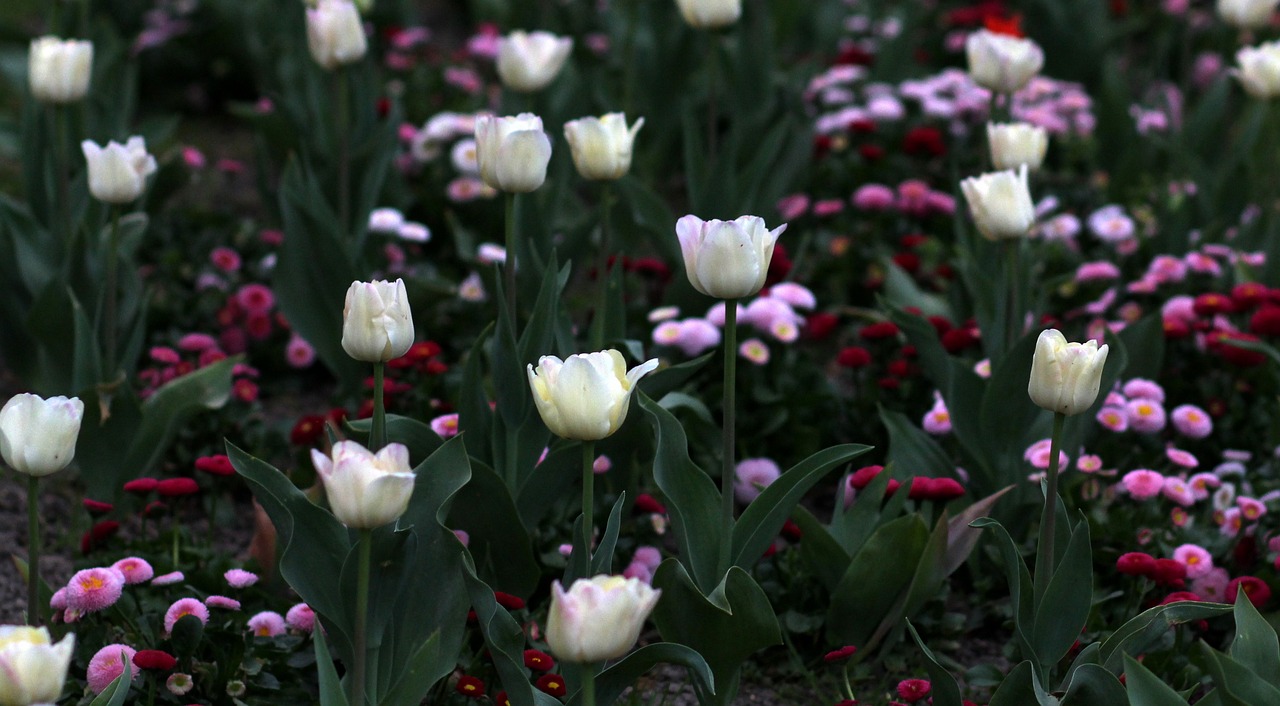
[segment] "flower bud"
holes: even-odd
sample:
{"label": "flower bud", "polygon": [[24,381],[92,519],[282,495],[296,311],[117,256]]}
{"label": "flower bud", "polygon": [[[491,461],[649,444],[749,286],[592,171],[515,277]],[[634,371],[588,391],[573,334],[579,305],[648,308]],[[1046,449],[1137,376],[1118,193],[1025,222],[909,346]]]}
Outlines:
{"label": "flower bud", "polygon": [[348,0],[319,0],[315,7],[306,9],[308,45],[313,58],[319,65],[328,70],[359,61],[367,53],[367,42],[362,21],[357,7]]}
{"label": "flower bud", "polygon": [[332,456],[327,456],[315,448],[311,453],[314,466],[324,485],[331,511],[339,521],[348,527],[356,529],[373,529],[394,521],[402,515],[407,508],[414,488],[415,476],[409,465],[409,452],[403,444],[391,443],[375,454],[355,441],[341,441],[333,445]]}
{"label": "flower bud", "polygon": [[641,118],[627,128],[625,115],[621,113],[610,113],[599,118],[588,117],[568,122],[564,127],[565,137],[569,144],[575,166],[582,177],[589,180],[617,180],[630,170],[634,140],[645,121]]}
{"label": "flower bud", "polygon": [[526,193],[535,190],[544,183],[551,152],[551,141],[544,131],[541,118],[528,112],[514,117],[478,116],[475,122],[476,147],[481,179],[491,188],[510,193]]}
{"label": "flower bud", "polygon": [[685,20],[690,26],[700,29],[717,29],[736,23],[741,15],[742,7],[742,0],[677,0],[678,7]]}
{"label": "flower bud", "polygon": [[777,238],[786,230],[786,223],[769,232],[762,218],[754,216],[742,216],[733,221],[704,220],[688,214],[677,222],[676,229],[688,277],[695,289],[706,295],[722,299],[737,299],[757,293],[765,282]]}
{"label": "flower bud", "polygon": [[1010,170],[986,174],[962,180],[961,187],[977,227],[986,238],[993,240],[1025,237],[1035,219],[1035,213],[1027,181],[1027,168],[1024,164],[1016,171]]}
{"label": "flower bud", "polygon": [[1099,347],[1094,339],[1083,343],[1068,343],[1061,332],[1055,329],[1046,329],[1038,338],[1029,379],[1028,394],[1037,405],[1052,412],[1073,415],[1086,411],[1096,400],[1108,351],[1107,344]]}
{"label": "flower bud", "polygon": [[147,153],[144,138],[134,135],[123,146],[111,140],[104,149],[89,139],[82,142],[82,150],[87,162],[89,187],[93,196],[104,203],[123,204],[134,201],[143,193],[147,176],[155,172],[157,165],[155,158]]}
{"label": "flower bud", "polygon": [[573,440],[598,440],[608,437],[618,430],[626,418],[632,392],[640,379],[659,365],[655,358],[627,371],[621,352],[611,349],[606,351],[572,355],[564,361],[554,356],[540,357],[536,371],[533,365],[527,365],[527,374],[535,403],[543,422],[556,435]]}
{"label": "flower bud", "polygon": [[1029,171],[1037,171],[1042,164],[1048,147],[1048,133],[1044,128],[1026,123],[1017,123],[1003,124],[987,123],[987,133],[993,165],[999,170],[1014,170],[1025,164]]}
{"label": "flower bud", "polygon": [[82,40],[62,40],[53,36],[45,36],[31,42],[29,53],[29,85],[33,97],[42,103],[65,104],[81,100],[87,93],[91,75],[93,56],[93,42]]}
{"label": "flower bud", "polygon": [[552,653],[562,661],[579,663],[598,662],[623,656],[635,643],[645,620],[655,607],[661,593],[638,579],[619,576],[599,575],[589,579],[578,579],[566,592],[558,581],[553,584],[552,602],[546,626],[546,639]]}
{"label": "flower bud", "polygon": [[84,408],[83,402],[79,398],[53,397],[46,400],[34,394],[24,393],[12,397],[0,411],[0,452],[6,464],[17,472],[36,477],[49,475],[66,467],[73,459]]}
{"label": "flower bud", "polygon": [[347,292],[344,307],[342,345],[345,351],[356,360],[375,363],[388,361],[404,355],[413,344],[415,333],[406,289],[402,278],[394,281],[353,282]]}
{"label": "flower bud", "polygon": [[982,29],[970,34],[965,43],[970,75],[977,84],[994,92],[1012,94],[1027,84],[1042,69],[1044,58],[1042,49],[1032,40]]}
{"label": "flower bud", "polygon": [[1237,51],[1236,58],[1238,67],[1232,70],[1232,74],[1239,80],[1245,91],[1255,98],[1270,99],[1280,95],[1280,40],[1261,44],[1256,47],[1244,47]]}
{"label": "flower bud", "polygon": [[573,40],[543,31],[532,32],[514,31],[500,40],[496,66],[497,72],[504,86],[511,90],[524,93],[535,92],[547,86],[560,72],[572,49]]}
{"label": "flower bud", "polygon": [[59,700],[74,649],[74,635],[69,634],[55,644],[46,628],[0,625],[0,705],[19,705],[52,703]]}
{"label": "flower bud", "polygon": [[1240,29],[1258,29],[1268,25],[1277,5],[1277,0],[1218,0],[1216,6],[1218,15],[1224,22]]}

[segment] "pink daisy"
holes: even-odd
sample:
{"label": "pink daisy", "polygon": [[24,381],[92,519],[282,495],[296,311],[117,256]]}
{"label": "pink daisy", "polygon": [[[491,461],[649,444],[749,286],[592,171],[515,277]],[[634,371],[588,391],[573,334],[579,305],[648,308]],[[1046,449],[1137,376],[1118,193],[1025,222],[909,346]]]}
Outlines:
{"label": "pink daisy", "polygon": [[593,473],[598,474],[603,474],[612,469],[613,465],[609,456],[605,455],[600,455],[593,461],[592,468]]}
{"label": "pink daisy", "polygon": [[1236,503],[1244,520],[1253,521],[1258,519],[1267,513],[1267,508],[1263,503],[1253,498],[1242,496],[1236,497]]}
{"label": "pink daisy", "polygon": [[237,600],[225,596],[217,595],[211,595],[206,598],[204,602],[207,607],[234,611],[241,609],[241,603]]}
{"label": "pink daisy", "polygon": [[1198,467],[1199,463],[1195,455],[1189,452],[1179,449],[1170,446],[1166,451],[1166,455],[1169,460],[1176,465],[1186,468],[1192,469]]}
{"label": "pink daisy", "polygon": [[248,626],[255,636],[264,637],[273,637],[283,634],[286,628],[285,619],[274,611],[263,611],[252,616],[248,621]]}
{"label": "pink daisy", "polygon": [[[124,655],[131,660],[136,653],[135,649],[126,645],[117,643],[104,646],[90,660],[87,671],[87,681],[90,689],[99,694],[124,672]],[[131,667],[131,678],[137,676],[141,669],[134,663]]]}
{"label": "pink daisy", "polygon": [[1181,545],[1174,550],[1172,558],[1186,568],[1187,578],[1192,579],[1200,578],[1213,569],[1213,559],[1210,553],[1201,546],[1189,543]]}
{"label": "pink daisy", "polygon": [[1123,407],[1107,405],[1101,408],[1097,414],[1096,419],[1102,426],[1113,432],[1120,433],[1126,431],[1129,426],[1129,422],[1128,417]]}
{"label": "pink daisy", "polygon": [[1169,500],[1185,507],[1188,507],[1194,504],[1195,498],[1189,486],[1183,479],[1171,476],[1165,478],[1161,492]]}
{"label": "pink daisy", "polygon": [[1081,456],[1077,460],[1077,469],[1084,473],[1096,473],[1102,469],[1102,461],[1099,456],[1091,454],[1086,454]]}
{"label": "pink daisy", "polygon": [[175,571],[154,577],[150,583],[155,586],[161,586],[175,584],[186,580],[182,571]]}
{"label": "pink daisy", "polygon": [[451,413],[434,418],[430,422],[430,426],[435,433],[442,438],[450,438],[456,436],[459,430],[459,415],[456,413]]}
{"label": "pink daisy", "polygon": [[259,579],[258,575],[242,569],[231,569],[224,573],[224,578],[232,588],[245,588],[254,585]]}
{"label": "pink daisy", "polygon": [[1219,522],[1221,534],[1232,537],[1238,535],[1243,525],[1242,514],[1239,508],[1231,507],[1219,513],[1215,513],[1215,517]]}
{"label": "pink daisy", "polygon": [[1134,378],[1125,383],[1122,389],[1123,394],[1130,399],[1146,399],[1161,403],[1165,402],[1165,394],[1163,388],[1158,384],[1150,380],[1138,378]]}
{"label": "pink daisy", "polygon": [[1162,492],[1164,485],[1164,477],[1154,470],[1141,469],[1128,472],[1121,478],[1121,486],[1136,500],[1144,501],[1155,497]]}
{"label": "pink daisy", "polygon": [[1162,405],[1154,400],[1142,398],[1130,400],[1125,406],[1125,412],[1128,418],[1130,428],[1137,432],[1144,433],[1153,433],[1158,432],[1164,428],[1166,423],[1166,414]]}
{"label": "pink daisy", "polygon": [[165,633],[171,633],[174,626],[180,619],[188,615],[195,616],[203,624],[207,624],[209,617],[208,608],[199,600],[195,598],[183,598],[173,603],[165,613],[164,621]]}
{"label": "pink daisy", "polygon": [[1219,567],[1210,567],[1204,574],[1192,580],[1190,589],[1205,600],[1211,602],[1225,602],[1226,587],[1230,579],[1228,572],[1224,569]]}
{"label": "pink daisy", "polygon": [[67,607],[82,614],[100,611],[116,603],[122,595],[125,578],[121,572],[112,568],[92,568],[77,572],[67,584],[66,599]]}
{"label": "pink daisy", "polygon": [[1181,435],[1194,439],[1204,439],[1213,432],[1213,422],[1207,412],[1195,405],[1185,404],[1175,408],[1170,415],[1175,428]]}
{"label": "pink daisy", "polygon": [[122,573],[126,584],[132,585],[145,582],[152,579],[154,575],[154,570],[148,562],[138,557],[128,557],[118,561],[111,566]]}
{"label": "pink daisy", "polygon": [[1197,501],[1208,499],[1212,490],[1218,488],[1221,484],[1219,477],[1212,473],[1198,473],[1191,476],[1189,481],[1193,494]]}
{"label": "pink daisy", "polygon": [[745,459],[738,463],[735,470],[734,496],[740,504],[747,505],[760,495],[762,490],[780,477],[781,470],[775,462],[767,458],[758,458],[754,459]]}
{"label": "pink daisy", "polygon": [[312,609],[306,603],[299,603],[290,608],[285,615],[286,624],[291,628],[300,632],[309,633],[313,631],[315,620],[315,615]]}
{"label": "pink daisy", "polygon": [[944,435],[952,432],[952,424],[949,413],[944,401],[938,399],[933,406],[925,415],[922,421],[922,426],[925,431],[934,435]]}

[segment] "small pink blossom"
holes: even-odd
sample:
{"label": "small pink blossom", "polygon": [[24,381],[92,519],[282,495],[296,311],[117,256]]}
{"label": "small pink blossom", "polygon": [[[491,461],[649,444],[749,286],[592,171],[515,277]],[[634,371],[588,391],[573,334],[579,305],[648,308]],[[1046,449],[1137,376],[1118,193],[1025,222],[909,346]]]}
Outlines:
{"label": "small pink blossom", "polygon": [[455,413],[438,416],[430,421],[430,426],[435,433],[442,438],[450,438],[456,436],[459,430],[459,415]]}
{"label": "small pink blossom", "polygon": [[1203,577],[1214,568],[1212,555],[1201,546],[1194,544],[1182,544],[1174,550],[1172,558],[1186,568],[1187,578],[1192,579]]}
{"label": "small pink blossom", "polygon": [[[1024,460],[1028,461],[1034,467],[1043,470],[1048,469],[1051,458],[1051,439],[1044,439],[1034,443],[1024,451]],[[1069,466],[1070,458],[1064,451],[1059,450],[1059,469],[1065,469]]]}
{"label": "small pink blossom", "polygon": [[[101,693],[117,678],[124,672],[124,658],[132,659],[136,653],[135,649],[127,645],[117,643],[105,646],[96,652],[89,662],[86,675],[89,688],[95,693]],[[136,677],[141,670],[136,664],[131,664],[131,679]]]}
{"label": "small pink blossom", "polygon": [[1139,378],[1133,378],[1125,383],[1122,389],[1124,395],[1131,400],[1136,398],[1151,400],[1163,404],[1165,400],[1165,394],[1163,388],[1158,384],[1150,380]]}
{"label": "small pink blossom", "polygon": [[612,469],[613,465],[609,456],[605,455],[600,455],[593,461],[592,468],[593,473],[597,474],[603,474]]}
{"label": "small pink blossom", "polygon": [[1188,484],[1181,478],[1171,476],[1165,478],[1162,490],[1162,494],[1168,499],[1184,507],[1188,507],[1194,504],[1195,498]]}
{"label": "small pink blossom", "polygon": [[1129,427],[1140,433],[1155,433],[1161,431],[1166,425],[1166,414],[1164,408],[1159,402],[1148,399],[1132,399],[1125,405],[1125,412],[1128,418]]}
{"label": "small pink blossom", "polygon": [[803,194],[794,194],[781,198],[776,205],[780,216],[783,221],[789,221],[794,220],[804,215],[809,209],[810,200],[808,196]]}
{"label": "small pink blossom", "polygon": [[175,584],[186,580],[182,571],[175,571],[154,577],[151,581],[151,585],[156,586],[161,586]]}
{"label": "small pink blossom", "polygon": [[273,611],[264,611],[256,614],[248,620],[247,625],[255,637],[273,637],[284,634],[286,627],[285,618]]}
{"label": "small pink blossom", "polygon": [[1192,469],[1198,467],[1199,462],[1195,455],[1184,450],[1170,447],[1166,449],[1166,457],[1173,463],[1184,468]]}
{"label": "small pink blossom", "polygon": [[285,615],[285,623],[291,628],[299,632],[306,633],[310,633],[314,630],[315,616],[314,612],[306,603],[299,603],[290,608]]}
{"label": "small pink blossom", "polygon": [[1102,469],[1102,461],[1099,456],[1091,454],[1086,454],[1079,457],[1076,465],[1077,469],[1084,473],[1096,473]]}
{"label": "small pink blossom", "polygon": [[1121,485],[1135,500],[1144,501],[1155,497],[1161,493],[1164,487],[1164,476],[1154,470],[1141,469],[1128,472],[1121,478]]}
{"label": "small pink blossom", "polygon": [[153,567],[144,559],[137,557],[127,557],[116,562],[111,566],[122,573],[125,583],[131,585],[145,582],[151,580],[154,576]]}
{"label": "small pink blossom", "polygon": [[923,429],[930,434],[935,435],[944,435],[952,432],[952,423],[950,415],[944,401],[940,398],[935,401],[933,406],[924,416],[922,422]]}
{"label": "small pink blossom", "polygon": [[208,349],[212,349],[217,347],[217,340],[212,336],[202,333],[190,333],[183,336],[178,343],[178,348],[184,351],[198,353]]}
{"label": "small pink blossom", "polygon": [[121,571],[109,567],[103,568],[84,569],[76,573],[67,584],[66,600],[68,608],[83,614],[100,611],[113,605],[120,599],[125,581],[125,576]]}
{"label": "small pink blossom", "polygon": [[851,201],[856,208],[867,211],[880,211],[887,210],[893,207],[896,197],[893,191],[890,187],[880,184],[865,184],[857,189],[853,195]]}
{"label": "small pink blossom", "polygon": [[1242,514],[1239,508],[1231,507],[1214,516],[1219,522],[1219,529],[1221,534],[1226,536],[1233,537],[1237,536],[1242,528],[1243,524]]}
{"label": "small pink blossom", "polygon": [[1194,439],[1202,439],[1208,437],[1213,432],[1213,423],[1211,417],[1202,409],[1192,404],[1184,404],[1175,408],[1170,415],[1175,429],[1184,436]]}
{"label": "small pink blossom", "polygon": [[1204,500],[1209,498],[1212,490],[1217,488],[1221,485],[1221,481],[1219,477],[1212,473],[1198,473],[1191,476],[1189,480],[1189,484],[1196,500]]}
{"label": "small pink blossom", "polygon": [[1236,503],[1244,520],[1253,521],[1257,520],[1267,513],[1267,509],[1265,505],[1256,499],[1243,496],[1236,497]]}
{"label": "small pink blossom", "polygon": [[207,607],[234,611],[241,609],[241,603],[237,600],[225,596],[217,595],[211,595],[206,598],[204,602]]}
{"label": "small pink blossom", "polygon": [[1225,597],[1227,585],[1231,579],[1226,569],[1218,567],[1211,567],[1199,577],[1192,578],[1190,589],[1207,601],[1220,603],[1225,602]]}
{"label": "small pink blossom", "polygon": [[1075,276],[1076,281],[1080,283],[1110,280],[1118,278],[1121,274],[1119,268],[1109,261],[1096,261],[1081,264],[1077,269]]}
{"label": "small pink blossom", "polygon": [[763,341],[758,338],[753,338],[743,341],[739,346],[739,356],[758,366],[762,366],[768,363],[770,359],[770,352],[768,347]]}
{"label": "small pink blossom", "polygon": [[316,359],[316,350],[307,341],[297,334],[293,332],[285,350],[286,360],[290,366],[296,369],[304,369],[310,367]]}
{"label": "small pink blossom", "polygon": [[241,569],[231,569],[224,573],[224,578],[231,587],[236,588],[245,588],[254,585],[259,579],[258,574]]}
{"label": "small pink blossom", "polygon": [[1104,427],[1113,432],[1119,433],[1127,430],[1129,426],[1129,422],[1128,417],[1123,407],[1113,406],[1108,405],[1101,408],[1096,416],[1097,421]]}
{"label": "small pink blossom", "polygon": [[207,624],[209,617],[209,611],[203,602],[195,598],[182,598],[172,604],[165,613],[163,625],[166,633],[171,633],[175,624],[182,618],[188,615],[194,616],[203,624]]}
{"label": "small pink blossom", "polygon": [[241,258],[237,251],[228,247],[221,246],[214,249],[210,255],[210,262],[218,269],[226,273],[236,273],[241,267],[242,263]]}
{"label": "small pink blossom", "polygon": [[275,298],[271,289],[265,285],[254,283],[243,285],[235,294],[236,303],[250,314],[268,314],[274,308]]}
{"label": "small pink blossom", "polygon": [[740,504],[747,505],[758,497],[761,491],[779,478],[781,474],[781,469],[773,460],[766,458],[756,458],[741,460],[736,466],[735,473],[734,494],[736,499]]}

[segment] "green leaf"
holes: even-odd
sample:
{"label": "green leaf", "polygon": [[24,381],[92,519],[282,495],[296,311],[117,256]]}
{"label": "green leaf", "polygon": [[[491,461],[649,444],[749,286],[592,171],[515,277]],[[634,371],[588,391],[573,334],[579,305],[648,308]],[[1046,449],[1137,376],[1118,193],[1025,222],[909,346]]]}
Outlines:
{"label": "green leaf", "polygon": [[529,534],[519,519],[515,504],[506,485],[493,469],[482,463],[471,463],[471,478],[455,496],[447,523],[450,527],[466,531],[470,538],[469,551],[477,563],[477,568],[488,584],[499,590],[519,596],[530,596],[537,586],[541,573]]}
{"label": "green leaf", "polygon": [[910,476],[954,477],[956,464],[933,438],[914,424],[903,414],[885,409],[879,405],[879,415],[889,434],[889,449],[886,465]]}
{"label": "green leaf", "polygon": [[1183,601],[1154,607],[1129,620],[1103,642],[1098,655],[1100,663],[1115,675],[1121,672],[1123,654],[1140,654],[1149,648],[1170,627],[1198,620],[1220,616],[1232,611],[1231,607],[1221,604]]}
{"label": "green leaf", "polygon": [[[1163,369],[1165,339],[1162,314],[1154,313],[1126,327],[1117,334],[1123,342],[1126,350],[1141,351],[1141,355],[1128,361],[1122,373],[1126,379],[1136,377],[1151,379],[1156,379]],[[1112,361],[1108,360],[1108,368]]]}
{"label": "green leaf", "polygon": [[702,369],[716,354],[714,351],[688,361],[667,367],[663,367],[641,379],[637,385],[643,393],[653,399],[661,399],[683,385]]}
{"label": "green leaf", "polygon": [[1034,649],[1042,667],[1048,668],[1057,663],[1079,638],[1084,628],[1091,608],[1093,579],[1089,525],[1083,517],[1076,525],[1065,554],[1055,571],[1043,598],[1037,609],[1033,632]]}
{"label": "green leaf", "polygon": [[[596,704],[616,704],[626,689],[634,685],[638,679],[658,664],[672,664],[684,666],[702,684],[706,691],[714,693],[715,681],[709,665],[698,652],[686,646],[668,642],[659,642],[641,647],[603,671],[596,677]],[[581,706],[581,692],[577,692],[566,702],[568,706]]]}
{"label": "green leaf", "polygon": [[1057,706],[1057,701],[1044,691],[1031,661],[1027,660],[1020,663],[1009,673],[993,695],[988,706]]}
{"label": "green leaf", "polygon": [[1280,704],[1280,690],[1246,666],[1227,655],[1214,650],[1201,640],[1198,644],[1205,666],[1213,677],[1213,681],[1225,704],[1239,703],[1253,706]]}
{"label": "green leaf", "polygon": [[832,597],[826,623],[829,640],[838,644],[864,645],[892,610],[900,595],[908,591],[929,538],[929,529],[918,514],[895,519],[880,527],[854,555]]}
{"label": "green leaf", "polygon": [[623,509],[626,505],[627,495],[624,490],[619,496],[612,508],[606,523],[606,528],[593,555],[591,575],[612,574],[613,557],[620,529],[621,515]]}
{"label": "green leaf", "polygon": [[483,364],[485,345],[494,332],[495,324],[490,323],[478,336],[472,346],[464,364],[462,381],[458,405],[459,417],[459,430],[466,433],[472,442],[469,446],[470,453],[476,458],[491,465],[497,462],[492,446],[493,422],[494,413],[490,408],[484,385]]}
{"label": "green leaf", "polygon": [[[391,443],[402,443],[409,449],[411,459],[421,460],[427,458],[441,447],[445,441],[427,424],[412,418],[394,414],[386,414],[387,439]],[[372,424],[371,418],[345,422],[348,427],[362,436],[361,442],[366,443]]]}
{"label": "green leaf", "polygon": [[814,485],[832,470],[871,450],[868,445],[844,444],[819,451],[785,472],[762,492],[741,514],[732,530],[732,560],[734,564],[748,569],[753,566],[776,536],[798,502]]}
{"label": "green leaf", "polygon": [[932,652],[920,637],[914,626],[907,619],[906,626],[912,638],[926,658],[926,669],[929,674],[932,687],[931,697],[933,706],[962,706],[961,694],[956,681],[952,675],[940,665]]}
{"label": "green leaf", "polygon": [[[1187,701],[1147,668],[1127,654],[1124,654],[1124,662],[1129,706],[1187,706]],[[1091,702],[1081,701],[1080,704],[1119,703],[1124,702],[1100,701],[1096,700]]]}
{"label": "green leaf", "polygon": [[973,522],[971,526],[982,529],[991,528],[996,534],[997,547],[1003,560],[1013,608],[1014,622],[1014,632],[1024,658],[1030,660],[1038,660],[1032,643],[1028,638],[1028,634],[1034,634],[1036,613],[1035,609],[1031,575],[1015,544],[1005,528],[996,520],[989,518],[982,518]]}
{"label": "green leaf", "polygon": [[802,532],[803,540],[799,546],[801,555],[806,565],[823,584],[828,592],[834,591],[849,561],[850,556],[816,517],[800,504],[793,509],[792,518]]}
{"label": "green leaf", "polygon": [[114,679],[90,704],[90,706],[123,706],[130,691],[133,677],[131,660],[127,653],[122,655],[123,668],[121,674]]}
{"label": "green leaf", "polygon": [[[1123,686],[1116,677],[1097,664],[1086,664],[1073,672],[1065,687],[1065,692],[1061,702],[1062,706],[1096,706],[1102,704],[1110,704],[1123,705],[1128,697]],[[1132,682],[1130,682],[1130,692],[1132,692]]]}
{"label": "green leaf", "polygon": [[986,517],[999,499],[1014,487],[1007,486],[995,493],[975,502],[949,520],[946,559],[946,574],[949,575],[959,568],[967,559],[976,545],[981,535],[981,529],[971,526],[980,518]]}
{"label": "green leaf", "polygon": [[1275,629],[1261,616],[1244,591],[1239,590],[1233,610],[1236,626],[1236,634],[1228,651],[1231,657],[1266,680],[1273,686],[1280,687],[1280,644]]}
{"label": "green leaf", "polygon": [[[440,678],[441,674],[448,674],[456,665],[456,654],[447,653],[442,649],[439,631],[433,633],[400,671],[399,677],[388,693],[379,699],[379,706],[416,706],[423,702],[431,688]],[[345,706],[341,702],[335,706]]]}
{"label": "green leaf", "polygon": [[320,695],[320,706],[349,706],[349,702],[339,680],[333,660],[329,652],[323,630],[315,630],[313,635]]}
{"label": "green leaf", "polygon": [[908,274],[891,259],[886,257],[879,263],[885,274],[883,289],[883,300],[896,309],[904,309],[912,307],[920,310],[922,317],[941,316],[951,320],[955,318],[946,300],[936,294],[926,293],[917,286],[912,276]]}

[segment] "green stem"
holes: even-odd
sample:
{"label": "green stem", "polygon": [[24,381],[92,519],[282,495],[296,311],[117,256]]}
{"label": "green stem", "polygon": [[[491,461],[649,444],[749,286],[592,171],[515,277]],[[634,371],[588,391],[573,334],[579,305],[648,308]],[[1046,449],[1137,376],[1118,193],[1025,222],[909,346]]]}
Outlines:
{"label": "green stem", "polygon": [[1034,584],[1035,594],[1039,599],[1044,596],[1052,578],[1055,560],[1056,509],[1058,497],[1057,487],[1058,483],[1060,445],[1065,419],[1065,414],[1055,412],[1051,442],[1049,466],[1046,477],[1046,489],[1040,530]]}
{"label": "green stem", "polygon": [[385,364],[377,361],[374,365],[374,400],[369,449],[375,453],[387,445],[385,405],[384,400],[384,382]]}
{"label": "green stem", "polygon": [[583,524],[582,535],[586,569],[588,578],[592,572],[593,509],[594,493],[594,478],[595,440],[582,441],[582,510]]}
{"label": "green stem", "polygon": [[359,567],[357,585],[354,646],[354,663],[352,671],[352,706],[364,706],[367,702],[365,685],[367,669],[367,628],[372,540],[372,529],[360,529],[359,534]]}
{"label": "green stem", "polygon": [[595,683],[595,672],[594,665],[587,663],[582,665],[582,685],[581,687],[582,697],[580,701],[581,706],[596,706]]}
{"label": "green stem", "polygon": [[34,626],[42,624],[38,589],[39,585],[39,570],[40,548],[38,498],[38,486],[39,478],[32,474],[28,479],[28,492],[27,496],[28,514],[28,540],[29,544],[28,561],[28,599],[27,624]]}
{"label": "green stem", "polygon": [[511,318],[514,336],[517,318],[516,313],[516,221],[517,193],[507,193],[505,200],[505,246],[506,252],[503,266],[504,270],[507,307]]}
{"label": "green stem", "polygon": [[1007,268],[1007,277],[1009,286],[1008,313],[1008,328],[1006,332],[1006,342],[1005,353],[1010,352],[1019,339],[1023,322],[1023,318],[1020,311],[1018,278],[1019,252],[1021,244],[1021,239],[1006,240]]}
{"label": "green stem", "polygon": [[598,279],[598,295],[595,302],[595,319],[592,323],[592,350],[601,350],[604,345],[608,292],[610,277],[609,254],[610,227],[609,222],[612,195],[609,181],[601,182],[601,234],[598,255],[597,275]]}
{"label": "green stem", "polygon": [[338,166],[338,200],[340,229],[345,239],[351,233],[350,212],[350,121],[349,81],[346,68],[339,68],[336,72],[335,102],[337,103],[337,127],[339,143]]}
{"label": "green stem", "polygon": [[735,465],[734,461],[735,449],[737,326],[737,299],[725,300],[724,349],[722,456],[721,494],[722,528],[720,566],[720,575],[726,573],[730,567],[731,557],[730,551],[733,522]]}
{"label": "green stem", "polygon": [[104,373],[110,381],[116,380],[117,366],[117,327],[119,248],[119,229],[120,207],[113,205],[111,209],[111,228],[107,255],[104,290],[105,300],[104,329],[103,333],[105,366]]}

